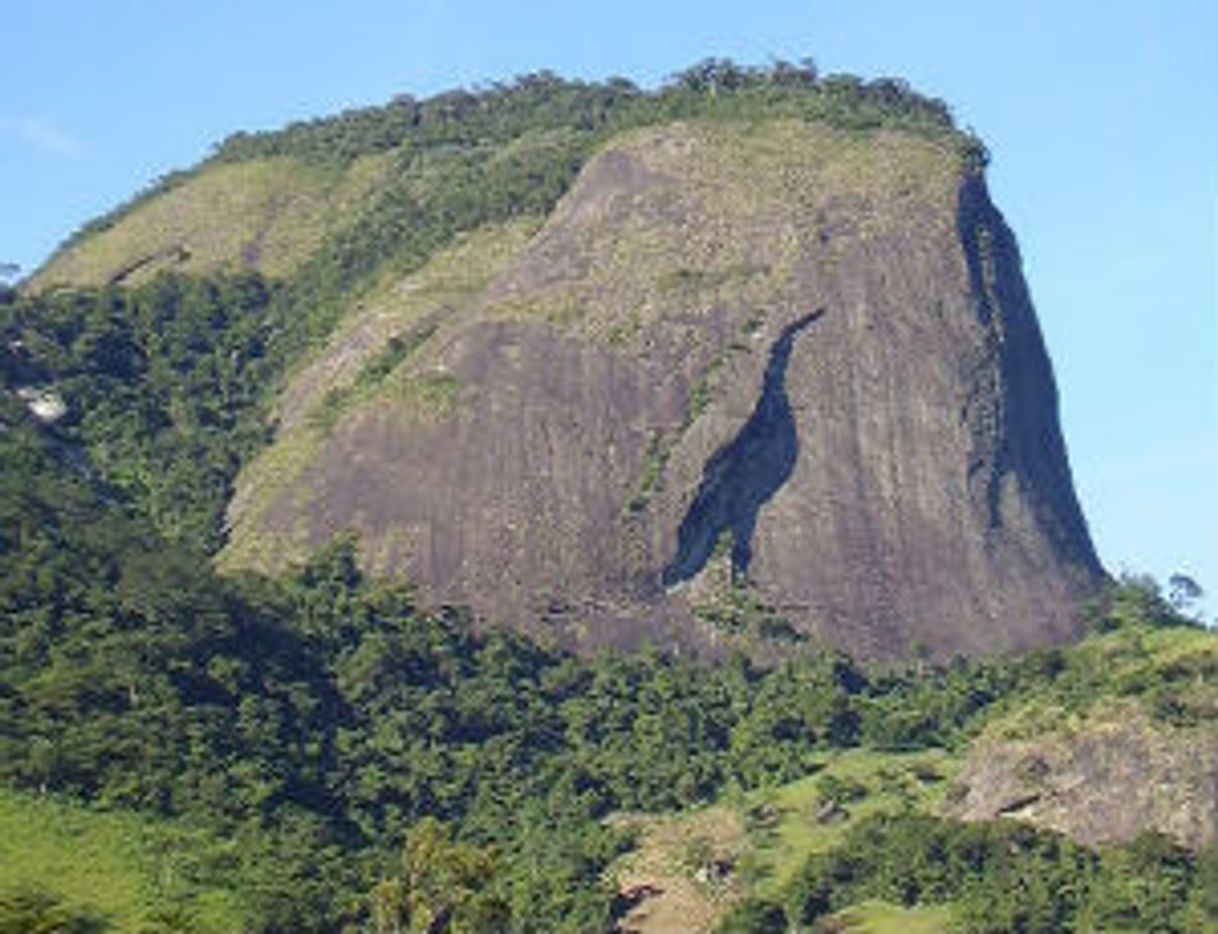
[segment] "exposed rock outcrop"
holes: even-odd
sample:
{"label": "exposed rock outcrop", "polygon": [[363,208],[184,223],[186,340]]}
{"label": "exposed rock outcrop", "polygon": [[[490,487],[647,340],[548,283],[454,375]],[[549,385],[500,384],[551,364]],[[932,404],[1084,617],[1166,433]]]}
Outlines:
{"label": "exposed rock outcrop", "polygon": [[[1020,269],[1015,241],[989,200],[981,177],[949,143],[889,132],[860,135],[791,120],[755,123],[674,124],[619,136],[592,159],[553,215],[535,224],[480,232],[368,305],[289,386],[278,440],[242,477],[230,511],[229,566],[280,567],[346,529],[357,531],[369,569],[411,579],[431,600],[465,603],[485,615],[576,646],[653,644],[717,651],[738,639],[698,622],[691,586],[726,531],[738,585],[785,619],[797,637],[876,657],[899,657],[922,645],[941,658],[1061,641],[1075,634],[1079,605],[1103,579],[1070,481],[1051,370]],[[366,378],[395,338],[401,351],[386,374]]]}
{"label": "exposed rock outcrop", "polygon": [[1137,711],[1122,711],[1120,716],[1099,717],[1074,730],[1023,741],[984,741],[975,746],[958,778],[946,814],[969,821],[1012,817],[1068,834],[1083,843],[1127,842],[1146,831],[1158,831],[1198,850],[1215,842],[1215,816],[1218,812],[1218,745],[1208,729],[1177,730],[1155,725]]}

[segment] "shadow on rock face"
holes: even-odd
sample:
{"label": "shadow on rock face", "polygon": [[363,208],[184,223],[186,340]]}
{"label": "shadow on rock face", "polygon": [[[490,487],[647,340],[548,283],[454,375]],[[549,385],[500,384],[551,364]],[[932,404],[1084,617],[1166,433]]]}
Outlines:
{"label": "shadow on rock face", "polygon": [[751,543],[759,510],[792,475],[800,449],[785,383],[789,360],[796,336],[825,313],[822,308],[787,326],[771,349],[760,397],[751,415],[736,437],[712,456],[703,469],[702,483],[678,530],[678,547],[676,555],[663,572],[663,585],[672,586],[690,580],[707,564],[721,535],[726,531],[732,535],[731,565],[734,578],[746,576],[752,556]]}

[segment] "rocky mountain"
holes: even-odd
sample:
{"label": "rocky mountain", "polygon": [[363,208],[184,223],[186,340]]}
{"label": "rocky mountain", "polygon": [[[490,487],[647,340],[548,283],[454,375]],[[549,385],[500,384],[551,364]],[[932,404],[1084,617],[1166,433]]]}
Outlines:
{"label": "rocky mountain", "polygon": [[[822,105],[844,89],[824,82],[799,92],[822,110],[757,105],[612,122],[571,146],[571,130],[555,127],[520,133],[479,156],[479,185],[510,163],[525,192],[553,189],[553,195],[461,217],[444,148],[422,151],[411,139],[326,164],[239,136],[220,151],[236,153],[157,190],[62,250],[31,283],[137,281],[166,268],[197,271],[249,268],[292,282],[326,244],[358,235],[394,192],[455,222],[407,264],[391,258],[414,234],[408,223],[377,228],[360,287],[337,291],[328,325],[315,332],[274,394],[274,441],[240,471],[229,507],[222,567],[280,571],[345,532],[355,533],[366,569],[415,582],[428,602],[459,604],[558,644],[679,647],[718,655],[735,646],[771,656],[795,643],[836,646],[866,657],[977,654],[1067,640],[1103,578],[1071,485],[1052,374],[1011,233],[988,197],[978,151],[946,123],[828,119]],[[853,86],[858,108],[880,100]],[[378,113],[382,125],[407,105]]]}
{"label": "rocky mountain", "polygon": [[1050,369],[1010,233],[984,189],[985,148],[954,128],[946,107],[894,81],[818,75],[809,63],[754,70],[712,60],[647,93],[620,79],[588,85],[544,74],[230,138],[196,168],[172,175],[75,235],[32,279],[0,295],[0,930],[509,930],[523,932],[718,930],[1214,930],[1215,638],[1146,578],[1105,582],[1071,487]]}

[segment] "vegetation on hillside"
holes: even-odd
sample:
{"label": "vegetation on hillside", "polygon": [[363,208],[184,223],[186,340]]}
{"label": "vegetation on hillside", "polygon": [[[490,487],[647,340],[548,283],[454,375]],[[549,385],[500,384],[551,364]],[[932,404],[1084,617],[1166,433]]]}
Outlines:
{"label": "vegetation on hillside", "polygon": [[[270,403],[283,373],[328,332],[360,291],[418,267],[464,230],[551,209],[597,144],[622,128],[681,118],[805,117],[864,132],[883,127],[955,135],[947,109],[895,82],[819,76],[811,63],[751,69],[713,60],[684,72],[656,93],[620,80],[588,85],[539,74],[475,93],[456,92],[225,141],[213,162],[283,157],[334,163],[382,152],[390,165],[383,189],[283,282],[248,272],[195,277],[160,275],[142,286],[0,294],[0,767],[6,846],[0,849],[0,930],[340,930],[603,931],[619,908],[607,870],[632,843],[632,832],[605,819],[617,811],[662,812],[778,787],[824,769],[826,754],[847,751],[958,750],[998,717],[1018,718],[1029,698],[1079,711],[1111,694],[1133,698],[1166,726],[1210,723],[1215,665],[1211,640],[1144,587],[1118,590],[1096,616],[1097,635],[1080,646],[942,667],[866,668],[841,655],[808,653],[769,670],[740,657],[713,669],[650,653],[579,659],[488,626],[477,631],[459,609],[419,610],[408,587],[365,580],[344,540],[282,579],[216,576],[208,559],[223,543],[222,513],[238,468],[268,439]],[[732,922],[753,930],[768,919],[808,918],[862,898],[961,902],[990,896],[1001,880],[1052,880],[1063,866],[1082,867],[1097,893],[1142,892],[1173,902],[1161,929],[1193,920],[1204,859],[1154,842],[1097,853],[1029,832],[879,818],[848,832],[910,856],[908,863],[851,864],[848,847],[812,861],[778,900],[750,902]],[[91,876],[65,857],[86,839],[109,851]],[[71,868],[34,879],[15,870],[35,858]],[[1080,899],[1044,910],[1098,918]],[[987,867],[977,895],[960,878],[973,864]],[[940,868],[914,846],[933,843],[952,857]],[[119,222],[122,211],[85,228],[83,238]],[[984,158],[978,143],[959,136],[965,155]]]}
{"label": "vegetation on hillside", "polygon": [[0,788],[0,932],[64,931],[189,929],[209,934],[242,930],[249,924],[240,904],[258,884],[258,871],[271,860],[244,851],[239,840],[228,840],[180,821],[168,821],[130,812],[107,812],[47,796]]}
{"label": "vegetation on hillside", "polygon": [[289,155],[320,161],[341,161],[405,146],[416,148],[501,144],[530,131],[564,129],[600,135],[647,124],[702,117],[798,116],[857,131],[890,128],[937,135],[956,132],[949,108],[943,101],[921,95],[901,79],[887,78],[866,81],[850,74],[822,76],[810,58],[796,64],[779,60],[765,67],[745,66],[726,59],[707,59],[679,72],[656,91],[646,91],[620,76],[601,82],[568,81],[546,70],[476,90],[452,90],[421,101],[403,94],[384,106],[350,110],[336,116],[295,123],[280,131],[235,134],[219,145],[214,160],[236,161],[273,155]]}
{"label": "vegetation on hillside", "polygon": [[845,907],[870,898],[906,907],[951,903],[950,930],[974,934],[1004,934],[1008,932],[1125,931],[1199,932],[1215,930],[1213,882],[1216,867],[1212,850],[1199,863],[1194,855],[1161,836],[1148,833],[1127,846],[1091,850],[1059,835],[1009,821],[965,825],[921,814],[875,814],[852,828],[834,850],[812,856],[779,900],[747,900],[736,907],[721,926],[723,932],[776,932],[805,928]]}
{"label": "vegetation on hillside", "polygon": [[[241,841],[242,861],[201,867],[200,884],[231,884],[252,930],[328,930],[344,919],[373,926],[383,913],[402,918],[429,888],[398,862],[402,846],[425,832],[429,847],[453,847],[454,872],[484,876],[492,901],[467,908],[510,915],[517,930],[585,930],[605,924],[613,901],[603,873],[630,838],[602,821],[611,812],[677,809],[729,793],[788,782],[817,769],[826,750],[954,747],[966,742],[989,717],[1038,693],[1085,703],[1114,689],[1145,698],[1162,717],[1177,718],[1180,707],[1169,699],[1214,676],[1208,635],[1181,623],[1160,599],[1130,618],[1130,607],[1147,596],[1120,597],[1103,620],[1113,630],[1077,647],[929,670],[869,670],[838,656],[814,656],[763,671],[743,660],[707,669],[650,654],[577,659],[492,628],[478,635],[458,612],[420,613],[403,587],[372,584],[359,575],[350,543],[341,543],[284,581],[218,579],[192,550],[173,544],[81,470],[68,445],[34,423],[20,402],[6,395],[0,441],[5,469],[0,494],[0,778],[12,788],[191,823]],[[1107,640],[1120,639],[1128,665],[1142,665],[1148,675],[1110,685],[1095,664]],[[1179,634],[1169,650],[1151,638],[1166,624]],[[1201,640],[1194,654],[1181,651],[1190,639]]]}
{"label": "vegetation on hillside", "polygon": [[257,274],[209,279],[161,276],[142,288],[65,291],[0,301],[0,382],[7,393],[45,393],[61,400],[64,409],[51,432],[64,457],[71,457],[156,526],[166,538],[207,554],[221,545],[223,511],[240,463],[269,439],[260,404],[270,380],[284,365],[279,336],[285,326],[270,309],[274,292]]}

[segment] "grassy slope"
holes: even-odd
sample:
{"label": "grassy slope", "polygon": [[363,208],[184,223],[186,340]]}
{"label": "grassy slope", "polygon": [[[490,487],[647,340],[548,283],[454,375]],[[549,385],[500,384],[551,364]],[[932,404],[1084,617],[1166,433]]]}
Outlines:
{"label": "grassy slope", "polygon": [[640,128],[614,136],[600,149],[601,158],[620,152],[660,180],[658,189],[632,190],[630,182],[584,177],[553,214],[538,240],[559,239],[569,252],[558,254],[574,271],[552,277],[529,276],[523,285],[511,281],[492,309],[497,316],[562,323],[587,337],[629,347],[636,338],[645,345],[646,331],[666,315],[687,315],[725,302],[763,307],[798,286],[792,279],[796,264],[808,259],[808,245],[833,197],[858,206],[857,223],[868,235],[880,232],[912,196],[933,207],[944,225],[952,223],[960,166],[959,155],[949,142],[889,131],[859,133],[787,118],[721,121],[689,121]]}
{"label": "grassy slope", "polygon": [[[1093,635],[1067,653],[1070,668],[1055,684],[1031,697],[1019,697],[1000,706],[987,721],[986,733],[993,739],[1016,740],[1075,730],[1094,712],[1103,715],[1105,710],[1093,711],[1094,707],[1110,707],[1113,698],[1138,697],[1149,710],[1171,711],[1173,716],[1211,720],[1218,716],[1218,660],[1213,632],[1200,629],[1133,627]],[[1102,684],[1102,692],[1089,689]]]}
{"label": "grassy slope", "polygon": [[[778,819],[771,828],[760,828],[757,836],[756,863],[759,873],[759,890],[764,894],[776,893],[788,882],[810,853],[827,851],[838,844],[848,829],[863,818],[876,813],[906,810],[935,812],[961,760],[941,749],[906,753],[857,749],[826,758],[822,771],[772,791],[762,791],[746,799],[752,808],[773,807]],[[860,787],[858,799],[843,804],[844,816],[818,822],[817,813],[825,801],[820,789],[835,779]]]}
{"label": "grassy slope", "polygon": [[[838,844],[848,829],[864,817],[878,812],[906,810],[935,812],[962,759],[939,749],[908,753],[855,750],[826,756],[820,769],[800,781],[735,797],[710,807],[674,815],[622,819],[640,831],[640,846],[616,866],[616,881],[620,889],[648,883],[662,890],[659,896],[645,901],[628,919],[633,929],[649,934],[671,930],[675,918],[697,921],[689,930],[709,930],[730,906],[746,894],[777,895],[813,852],[826,852]],[[734,864],[732,877],[720,883],[698,881],[691,854],[708,842],[715,856]],[[842,812],[824,821],[816,819],[824,800],[821,789],[834,780],[858,786],[860,797],[844,804]],[[858,930],[898,930],[874,920]],[[874,907],[860,917],[885,918],[884,911]],[[927,919],[938,918],[940,910],[923,912]]]}
{"label": "grassy slope", "polygon": [[903,908],[878,901],[870,900],[839,913],[833,917],[842,925],[843,931],[855,934],[942,934],[948,930],[949,910],[943,906],[930,906],[911,908]]}
{"label": "grassy slope", "polygon": [[241,930],[246,918],[233,886],[196,881],[207,865],[233,858],[233,844],[184,826],[124,812],[104,812],[0,788],[0,894],[32,889],[59,896],[66,907],[101,915],[118,931],[169,930],[175,921],[186,929],[202,932]]}
{"label": "grassy slope", "polygon": [[286,157],[261,159],[243,163],[210,165],[159,195],[141,203],[119,217],[113,225],[60,251],[31,279],[30,288],[39,289],[59,284],[103,285],[119,276],[125,284],[136,284],[167,268],[191,274],[254,267],[272,278],[286,277],[319,246],[326,235],[349,221],[359,204],[375,189],[387,163],[385,156],[366,156],[342,170],[311,165]]}

